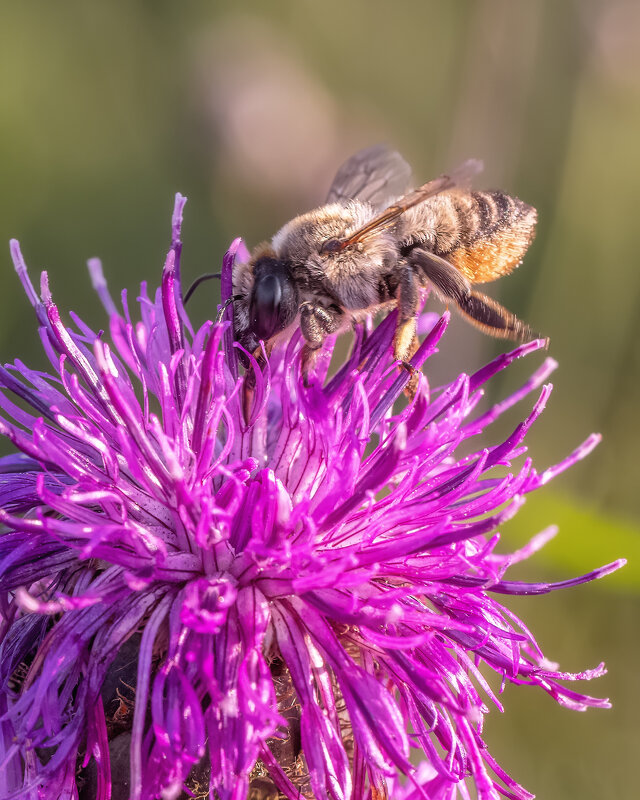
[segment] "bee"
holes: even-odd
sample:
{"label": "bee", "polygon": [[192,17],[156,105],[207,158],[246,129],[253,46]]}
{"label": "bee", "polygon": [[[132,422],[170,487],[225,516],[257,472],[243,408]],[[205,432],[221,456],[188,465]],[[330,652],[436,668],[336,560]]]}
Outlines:
{"label": "bee", "polygon": [[406,365],[418,346],[417,325],[421,288],[430,287],[443,301],[455,307],[467,320],[491,336],[522,341],[536,338],[531,328],[494,300],[476,290],[475,286],[508,274],[520,264],[535,234],[536,209],[502,191],[471,191],[470,178],[481,169],[481,163],[470,159],[449,175],[443,175],[410,192],[411,169],[400,154],[380,144],[356,153],[340,167],[329,191],[326,204],[290,220],[269,241],[256,247],[247,263],[233,266],[233,327],[235,339],[251,354],[257,351],[262,340],[268,355],[276,341],[298,325],[304,339],[302,362],[305,376],[327,336],[343,331],[349,324],[382,309],[398,308],[394,345],[395,358]]}

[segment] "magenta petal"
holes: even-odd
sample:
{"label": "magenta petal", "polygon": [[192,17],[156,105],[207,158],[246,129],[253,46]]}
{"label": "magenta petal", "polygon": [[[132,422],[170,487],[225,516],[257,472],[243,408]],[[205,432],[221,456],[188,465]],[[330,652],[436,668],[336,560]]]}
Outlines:
{"label": "magenta petal", "polygon": [[[77,778],[91,780],[96,798],[107,800],[114,777],[127,777],[132,800],[150,800],[208,789],[218,800],[245,800],[253,780],[294,800],[302,794],[330,800],[365,800],[375,793],[403,800],[507,797],[522,800],[531,796],[496,764],[482,739],[482,721],[490,706],[502,707],[486,671],[504,682],[534,686],[572,709],[609,706],[564,684],[599,677],[604,667],[571,674],[547,662],[528,627],[496,599],[502,595],[544,593],[598,579],[624,564],[621,560],[566,581],[527,584],[507,578],[510,566],[537,551],[551,535],[550,528],[513,554],[497,553],[498,529],[532,492],[587,455],[599,440],[595,434],[559,463],[540,472],[523,456],[533,423],[544,409],[555,362],[547,358],[517,390],[478,414],[483,385],[512,362],[540,350],[542,341],[520,345],[469,376],[452,374],[449,384],[431,389],[425,375],[411,404],[401,399],[410,375],[393,361],[394,311],[377,326],[357,324],[353,352],[329,380],[334,339],[328,341],[306,386],[300,370],[301,333],[277,344],[264,365],[246,353],[253,384],[248,392],[233,336],[231,304],[219,320],[195,328],[182,303],[180,267],[183,196],[176,195],[170,243],[159,290],[141,286],[136,312],[114,302],[97,259],[89,261],[90,277],[109,319],[91,325],[60,314],[43,273],[39,299],[16,241],[10,244],[14,265],[37,320],[50,372],[32,370],[18,361],[0,368],[0,431],[18,451],[0,461],[0,796],[31,800],[42,786],[55,798],[77,798]],[[421,318],[425,339],[411,361],[417,369],[427,364],[447,326],[448,314]],[[504,441],[491,439],[490,423],[538,390],[538,398]],[[232,296],[234,266],[250,257],[238,238],[222,260],[222,301]],[[125,680],[121,662],[133,650]]]}

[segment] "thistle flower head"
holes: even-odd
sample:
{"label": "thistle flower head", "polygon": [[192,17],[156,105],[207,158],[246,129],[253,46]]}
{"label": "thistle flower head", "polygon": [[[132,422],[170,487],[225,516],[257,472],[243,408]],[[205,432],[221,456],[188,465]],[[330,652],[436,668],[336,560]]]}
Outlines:
{"label": "thistle flower head", "polygon": [[[535,594],[601,577],[620,562],[555,586],[509,581],[506,568],[537,550],[553,532],[546,531],[517,553],[499,554],[497,529],[530,493],[587,454],[598,440],[592,436],[564,461],[539,473],[525,454],[524,437],[546,403],[551,387],[544,384],[555,364],[548,358],[517,392],[482,412],[478,407],[485,383],[514,360],[541,348],[541,341],[523,345],[475,372],[432,390],[423,375],[416,399],[399,410],[396,401],[410,377],[393,363],[393,313],[375,329],[357,328],[352,355],[328,378],[331,345],[322,353],[309,386],[300,378],[300,334],[275,349],[263,370],[248,353],[255,384],[249,419],[245,419],[242,371],[228,318],[194,329],[181,303],[179,235],[184,199],[177,196],[171,245],[158,291],[149,294],[144,283],[133,314],[123,293],[120,307],[112,300],[97,260],[89,263],[93,283],[108,314],[108,330],[96,332],[73,314],[70,326],[62,321],[43,272],[39,296],[29,278],[17,243],[11,244],[15,266],[37,318],[50,372],[35,371],[18,361],[0,369],[0,430],[19,452],[0,460],[0,636],[0,796],[10,798],[73,798],[95,760],[95,797],[110,798],[115,741],[126,736],[131,799],[178,797],[185,787],[222,800],[241,800],[260,785],[274,786],[287,798],[468,798],[467,781],[472,778],[480,798],[530,796],[493,761],[482,740],[482,716],[501,702],[486,679],[487,668],[505,682],[534,685],[573,709],[608,705],[568,688],[565,683],[602,674],[602,666],[577,675],[564,673],[546,661],[528,628],[499,602],[504,594]],[[131,696],[119,718],[105,695],[125,646],[133,642],[137,659]],[[503,442],[487,446],[485,432],[496,418],[530,394],[537,395],[524,419]],[[435,351],[448,323],[447,316],[423,315],[425,338],[412,363],[419,369]],[[223,259],[222,298],[230,296],[233,262],[247,254],[238,239]]]}

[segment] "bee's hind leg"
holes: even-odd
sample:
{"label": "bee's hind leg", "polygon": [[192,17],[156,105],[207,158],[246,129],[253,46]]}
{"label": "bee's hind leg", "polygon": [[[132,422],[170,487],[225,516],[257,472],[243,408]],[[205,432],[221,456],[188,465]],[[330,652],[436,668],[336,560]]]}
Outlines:
{"label": "bee's hind leg", "polygon": [[517,318],[514,314],[494,300],[476,291],[473,291],[458,304],[461,312],[475,326],[492,336],[502,338],[525,342],[541,337],[528,325]]}
{"label": "bee's hind leg", "polygon": [[300,327],[305,343],[301,356],[302,364],[302,373],[304,384],[308,386],[308,376],[312,372],[317,353],[321,348],[327,336],[337,332],[343,324],[344,315],[341,309],[334,305],[326,307],[309,302],[304,302],[300,308]]}
{"label": "bee's hind leg", "polygon": [[417,333],[417,318],[420,302],[420,283],[416,273],[411,265],[407,263],[402,272],[397,294],[398,319],[394,339],[394,356],[411,375],[409,382],[405,388],[405,394],[412,399],[417,391],[419,378],[419,372],[408,362],[419,347]]}
{"label": "bee's hind leg", "polygon": [[421,248],[416,248],[410,253],[412,261],[434,288],[444,302],[453,301],[459,310],[471,323],[491,336],[519,341],[528,341],[538,336],[527,324],[521,321],[507,309],[491,298],[474,290],[471,284],[462,273],[446,260]]}

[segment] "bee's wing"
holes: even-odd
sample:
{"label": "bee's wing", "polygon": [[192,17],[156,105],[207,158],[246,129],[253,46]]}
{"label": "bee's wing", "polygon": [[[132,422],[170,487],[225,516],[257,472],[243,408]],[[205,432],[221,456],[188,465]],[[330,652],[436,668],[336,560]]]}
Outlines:
{"label": "bee's wing", "polygon": [[345,203],[349,200],[356,199],[370,203],[374,208],[381,209],[393,199],[404,194],[411,183],[411,168],[399,153],[383,145],[376,145],[359,151],[349,158],[338,170],[327,197],[326,203]]}
{"label": "bee's wing", "polygon": [[325,249],[329,251],[337,251],[354,244],[384,228],[389,227],[397,217],[414,206],[441,192],[457,186],[464,186],[470,183],[472,177],[482,170],[482,161],[475,159],[468,159],[449,175],[443,175],[423,185],[402,197],[386,208],[372,220],[362,227],[343,239],[333,239],[326,243]]}

